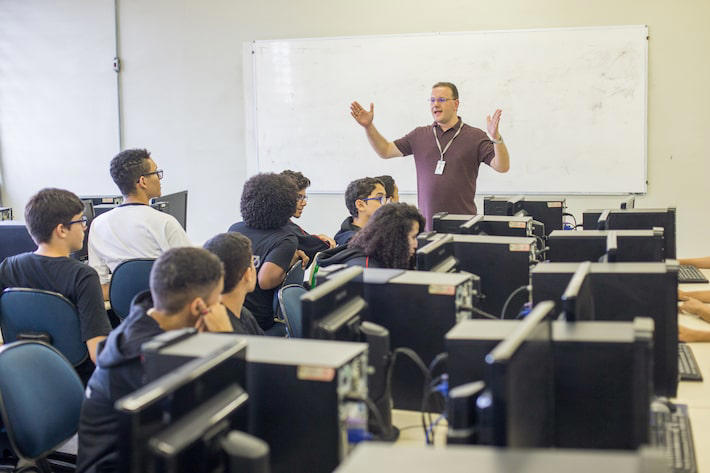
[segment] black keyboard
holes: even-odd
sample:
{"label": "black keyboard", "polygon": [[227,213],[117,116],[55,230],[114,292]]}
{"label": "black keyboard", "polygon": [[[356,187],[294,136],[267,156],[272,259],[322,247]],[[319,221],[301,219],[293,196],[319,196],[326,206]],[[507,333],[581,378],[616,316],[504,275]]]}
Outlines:
{"label": "black keyboard", "polygon": [[690,265],[681,265],[679,269],[678,278],[678,283],[709,283],[708,279],[704,275],[697,267]]}
{"label": "black keyboard", "polygon": [[678,343],[678,352],[679,374],[680,380],[685,381],[704,381],[699,367],[690,346],[684,343]]}
{"label": "black keyboard", "polygon": [[687,405],[675,404],[675,412],[663,412],[651,411],[651,445],[664,449],[671,466],[671,471],[675,473],[697,473],[695,451]]}

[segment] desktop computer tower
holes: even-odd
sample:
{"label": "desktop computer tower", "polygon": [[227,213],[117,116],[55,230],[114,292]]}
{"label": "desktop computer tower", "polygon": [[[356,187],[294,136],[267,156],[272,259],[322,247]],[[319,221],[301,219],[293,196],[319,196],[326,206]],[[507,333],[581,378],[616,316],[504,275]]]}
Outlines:
{"label": "desktop computer tower", "polygon": [[[560,230],[551,232],[548,238],[548,259],[552,262],[574,262],[591,261],[596,262],[607,253],[607,238],[611,230],[596,230],[568,231]],[[661,262],[665,260],[663,230],[658,228],[650,230],[615,230],[617,247],[616,256],[616,262]]]}
{"label": "desktop computer tower", "polygon": [[493,196],[484,198],[484,214],[489,215],[515,215],[522,210],[536,221],[541,222],[544,226],[545,235],[549,235],[553,230],[563,230],[563,216],[566,206],[566,201],[564,198],[548,200],[529,197],[518,198],[498,197]]}
{"label": "desktop computer tower", "polygon": [[315,473],[330,473],[349,452],[348,427],[353,424],[360,427],[367,426],[367,410],[363,403],[346,401],[347,396],[367,397],[367,344],[358,343],[222,334],[199,333],[178,341],[145,357],[144,366],[153,376],[198,356],[204,356],[221,344],[246,342],[246,385],[249,396],[248,407],[248,432],[269,443],[271,453],[271,472],[276,473],[306,472]]}
{"label": "desktop computer tower", "polygon": [[[453,235],[454,243],[454,255],[459,262],[459,269],[480,276],[482,297],[479,307],[484,311],[496,317],[500,317],[505,302],[515,290],[529,283],[529,270],[531,263],[536,262],[536,239],[529,237],[513,237],[469,235]],[[520,294],[509,303],[510,307],[520,307],[526,298]],[[428,240],[432,241],[441,236],[429,234]],[[517,314],[506,314],[506,317],[513,317]]]}
{"label": "desktop computer tower", "polygon": [[[637,317],[651,317],[655,323],[653,347],[654,371],[653,379],[655,394],[674,398],[677,392],[678,378],[678,331],[677,308],[678,266],[676,260],[668,260],[664,263],[591,263],[590,272],[594,302],[594,320],[612,320],[629,321]],[[545,300],[555,301],[557,312],[561,311],[561,296],[580,263],[545,263],[536,266],[530,273],[533,304]]]}
{"label": "desktop computer tower", "polygon": [[[554,446],[562,448],[600,448],[633,449],[648,442],[649,412],[652,389],[652,344],[653,322],[647,318],[638,318],[631,322],[600,322],[594,321],[574,322],[555,321],[552,326],[555,394],[555,411]],[[485,356],[518,327],[519,321],[470,320],[461,322],[446,335],[450,389],[475,381],[484,380]]]}
{"label": "desktop computer tower", "polygon": [[[433,230],[439,233],[466,234],[480,234],[500,236],[512,236],[529,237],[534,235],[533,224],[533,217],[525,216],[478,215],[449,214],[445,212],[441,212],[433,215]],[[468,223],[468,227],[461,226]]]}

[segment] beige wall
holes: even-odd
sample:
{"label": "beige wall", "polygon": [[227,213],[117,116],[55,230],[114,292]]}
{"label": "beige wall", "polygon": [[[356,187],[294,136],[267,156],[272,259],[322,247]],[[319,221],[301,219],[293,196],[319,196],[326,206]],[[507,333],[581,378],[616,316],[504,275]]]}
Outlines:
{"label": "beige wall", "polygon": [[[636,201],[642,206],[678,206],[679,255],[710,253],[705,237],[710,234],[710,221],[706,217],[704,190],[709,168],[704,147],[704,132],[710,128],[710,64],[708,60],[710,4],[707,0],[649,1],[500,0],[495,2],[457,0],[438,5],[427,1],[362,0],[358,1],[264,0],[258,2],[170,0],[120,0],[121,47],[124,64],[123,87],[126,146],[145,146],[151,149],[160,166],[167,170],[166,191],[190,188],[190,236],[199,242],[238,219],[238,201],[242,182],[246,178],[244,105],[242,71],[242,48],[245,41],[260,39],[448,31],[645,24],[649,25],[648,170],[648,194]],[[346,213],[341,195],[313,196],[302,220],[308,230],[333,233]],[[578,197],[567,199],[572,212],[607,204],[615,205],[621,198]],[[3,161],[21,159],[15,152],[3,148]],[[540,123],[565,134],[565,123]],[[303,111],[304,118],[318,126],[320,118]],[[18,207],[22,203],[5,194],[5,198]],[[363,174],[377,175],[377,169],[363,169]],[[448,72],[440,71],[444,81]],[[4,175],[6,182],[14,176]]]}

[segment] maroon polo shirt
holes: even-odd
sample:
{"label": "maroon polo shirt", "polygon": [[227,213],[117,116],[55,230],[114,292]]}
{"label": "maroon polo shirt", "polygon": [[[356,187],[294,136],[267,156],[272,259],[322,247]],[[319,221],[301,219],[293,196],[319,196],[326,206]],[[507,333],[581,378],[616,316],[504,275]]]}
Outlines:
{"label": "maroon polo shirt", "polygon": [[[474,200],[479,167],[482,162],[489,164],[494,157],[494,145],[483,130],[464,124],[460,132],[444,155],[446,165],[442,175],[436,175],[435,171],[440,155],[432,130],[432,125],[418,127],[394,143],[404,156],[413,154],[415,162],[417,177],[418,207],[426,219],[427,230],[431,230],[433,214],[443,211],[458,214],[477,214],[477,209]],[[443,150],[455,135],[461,123],[460,117],[455,125],[444,132],[438,124],[433,124]]]}

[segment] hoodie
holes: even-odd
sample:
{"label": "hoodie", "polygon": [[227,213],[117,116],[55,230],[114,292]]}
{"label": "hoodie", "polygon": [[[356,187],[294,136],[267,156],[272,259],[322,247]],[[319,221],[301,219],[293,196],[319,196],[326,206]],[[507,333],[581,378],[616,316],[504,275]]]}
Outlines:
{"label": "hoodie", "polygon": [[379,268],[384,267],[372,257],[367,257],[361,248],[352,248],[344,246],[339,246],[321,253],[321,257],[319,259],[319,267],[324,267],[337,264],[345,264],[348,266],[359,266],[373,268]]}
{"label": "hoodie", "polygon": [[113,406],[116,401],[145,385],[141,356],[141,347],[143,343],[164,332],[153,318],[147,315],[147,311],[154,305],[149,291],[145,291],[135,298],[128,317],[108,335],[97,359],[97,367],[88,383],[80,416],[77,473],[118,472],[118,443],[128,441],[119,437],[119,427],[118,416]]}
{"label": "hoodie", "polygon": [[361,228],[353,223],[353,216],[348,217],[342,222],[340,231],[334,235],[334,240],[338,246],[345,245],[348,243],[355,233],[359,231]]}

